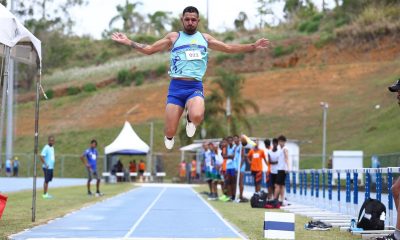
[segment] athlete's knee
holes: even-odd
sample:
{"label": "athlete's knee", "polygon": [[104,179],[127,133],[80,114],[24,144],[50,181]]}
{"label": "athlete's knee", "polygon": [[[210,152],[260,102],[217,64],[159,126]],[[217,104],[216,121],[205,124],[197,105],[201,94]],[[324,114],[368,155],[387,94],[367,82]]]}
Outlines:
{"label": "athlete's knee", "polygon": [[165,134],[167,137],[171,137],[175,136],[177,129],[177,127],[167,126],[166,126],[164,130]]}
{"label": "athlete's knee", "polygon": [[198,125],[203,121],[204,115],[203,113],[192,113],[190,116],[190,120],[196,125]]}

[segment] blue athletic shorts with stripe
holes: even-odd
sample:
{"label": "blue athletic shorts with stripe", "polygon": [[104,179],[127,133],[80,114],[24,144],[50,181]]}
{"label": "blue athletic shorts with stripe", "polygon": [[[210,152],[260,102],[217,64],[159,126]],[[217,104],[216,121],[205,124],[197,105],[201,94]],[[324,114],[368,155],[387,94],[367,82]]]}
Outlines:
{"label": "blue athletic shorts with stripe", "polygon": [[197,96],[204,98],[203,91],[203,85],[201,81],[192,81],[184,80],[172,79],[170,83],[168,93],[167,100],[167,104],[174,104],[179,106],[183,108],[185,108],[186,102],[190,99]]}

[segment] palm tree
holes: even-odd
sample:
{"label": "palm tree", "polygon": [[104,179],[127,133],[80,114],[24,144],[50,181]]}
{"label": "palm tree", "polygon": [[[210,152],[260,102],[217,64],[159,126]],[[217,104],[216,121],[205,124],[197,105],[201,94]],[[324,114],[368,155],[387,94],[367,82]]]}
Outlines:
{"label": "palm tree", "polygon": [[[249,122],[246,117],[247,113],[251,109],[258,113],[259,109],[257,104],[251,100],[246,99],[242,96],[241,91],[245,83],[245,79],[238,75],[234,73],[227,72],[221,69],[220,68],[217,72],[218,77],[212,81],[217,86],[220,91],[215,91],[215,94],[220,94],[222,98],[226,99],[226,104],[229,100],[231,108],[229,116],[227,113],[228,127],[228,134],[238,134],[242,123],[243,124],[251,134],[251,126]],[[227,111],[228,114],[228,108]]]}
{"label": "palm tree", "polygon": [[171,13],[172,12],[157,11],[153,14],[148,14],[149,19],[152,26],[157,33],[159,35],[163,34],[166,31],[165,26],[166,25],[170,25],[168,24],[172,21],[171,20],[169,16]]}
{"label": "palm tree", "polygon": [[117,5],[117,7],[118,15],[114,16],[110,21],[109,23],[109,27],[112,28],[112,25],[117,21],[121,19],[123,20],[123,30],[126,32],[133,32],[137,31],[140,25],[144,20],[143,16],[141,15],[137,12],[135,10],[137,6],[142,4],[142,2],[139,2],[131,3],[127,0],[126,1],[125,6],[119,5]]}
{"label": "palm tree", "polygon": [[[212,82],[215,86],[205,98],[205,112],[204,121],[194,137],[198,139],[201,135],[201,129],[206,129],[206,138],[215,138],[230,134],[239,134],[242,125],[244,125],[251,135],[251,125],[246,117],[249,110],[260,111],[256,103],[248,99],[246,99],[242,96],[241,91],[245,83],[245,79],[234,73],[227,72],[221,69],[217,70],[217,77]],[[187,144],[192,141],[186,136],[185,127],[185,118],[183,118],[182,123],[178,135],[182,144]],[[231,107],[231,116],[226,116],[226,108],[225,108],[227,99],[230,99]],[[227,120],[228,120],[230,131],[227,131]]]}

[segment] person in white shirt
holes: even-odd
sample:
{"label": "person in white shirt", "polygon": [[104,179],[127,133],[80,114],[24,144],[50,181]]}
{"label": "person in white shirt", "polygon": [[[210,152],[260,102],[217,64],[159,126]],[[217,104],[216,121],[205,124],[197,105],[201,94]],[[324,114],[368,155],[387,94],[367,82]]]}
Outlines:
{"label": "person in white shirt", "polygon": [[274,199],[272,203],[273,204],[268,204],[267,203],[266,208],[278,208],[282,205],[285,198],[285,189],[286,173],[289,169],[288,170],[289,162],[289,153],[287,148],[285,145],[286,141],[286,137],[282,135],[278,137],[278,143],[280,147],[278,158],[277,169],[277,175],[275,184]]}
{"label": "person in white shirt", "polygon": [[270,178],[271,184],[273,187],[273,192],[275,192],[275,187],[278,171],[278,164],[279,156],[281,153],[280,149],[278,149],[278,139],[276,138],[275,137],[272,141],[272,149],[269,151],[270,161],[269,161],[271,169],[270,170]]}

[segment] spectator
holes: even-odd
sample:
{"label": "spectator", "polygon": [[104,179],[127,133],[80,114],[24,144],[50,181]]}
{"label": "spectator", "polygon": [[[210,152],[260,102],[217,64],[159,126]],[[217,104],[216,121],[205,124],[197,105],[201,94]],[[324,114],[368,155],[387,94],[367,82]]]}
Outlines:
{"label": "spectator", "polygon": [[96,197],[104,195],[100,192],[100,182],[101,180],[98,174],[97,169],[97,164],[98,152],[96,148],[97,148],[97,142],[94,138],[90,143],[90,147],[84,151],[80,158],[82,162],[86,168],[88,176],[87,185],[87,191],[89,196],[93,195],[90,188],[91,182],[94,176],[96,179]]}
{"label": "spectator", "polygon": [[[130,161],[130,163],[129,167],[130,173],[136,173],[137,171],[137,167],[136,160],[132,160],[134,161]],[[132,176],[131,179],[131,181],[136,181],[136,177],[134,176]]]}
{"label": "spectator", "polygon": [[262,173],[263,169],[262,162],[263,159],[266,165],[267,163],[266,157],[263,150],[258,147],[259,144],[258,141],[255,141],[256,145],[255,145],[254,149],[250,150],[248,154],[249,161],[251,166],[251,170],[254,180],[255,188],[255,192],[260,192],[261,188],[262,178]]}
{"label": "spectator", "polygon": [[234,160],[235,150],[236,146],[234,144],[232,135],[227,138],[228,143],[226,147],[226,152],[223,156],[226,161],[226,162],[225,183],[227,191],[227,196],[231,198],[232,202],[235,198],[235,187],[236,181],[235,168],[235,164]]}
{"label": "spectator", "polygon": [[203,142],[203,158],[205,169],[205,180],[208,184],[209,188],[209,197],[213,196],[212,195],[212,174],[211,176],[213,166],[212,163],[212,152],[209,148],[209,143],[205,142],[204,144]]}
{"label": "spectator", "polygon": [[[117,173],[125,172],[124,171],[124,167],[121,161],[122,160],[118,160],[117,164],[116,165],[116,169]],[[123,179],[123,177],[117,176],[117,182],[121,182]]]}
{"label": "spectator", "polygon": [[265,148],[265,155],[268,160],[266,176],[266,183],[268,191],[268,199],[273,199],[274,189],[274,184],[272,183],[271,168],[271,163],[270,159],[271,159],[270,155],[271,151],[271,142],[269,139],[265,139],[264,142]]}
{"label": "spectator", "polygon": [[285,191],[286,173],[289,169],[289,155],[288,148],[285,146],[286,142],[286,137],[282,135],[278,137],[278,143],[281,149],[278,158],[278,163],[277,167],[278,171],[275,186],[274,199],[272,203],[267,205],[267,208],[281,208],[279,207],[283,205],[283,202],[285,198]]}
{"label": "spectator", "polygon": [[42,164],[44,175],[44,186],[43,188],[44,192],[42,196],[45,199],[49,199],[53,197],[48,193],[48,185],[51,180],[52,182],[53,176],[53,171],[55,163],[55,151],[54,149],[55,139],[53,136],[49,136],[48,139],[48,143],[43,149],[40,156],[40,160],[42,161],[43,165]]}
{"label": "spectator", "polygon": [[13,166],[13,175],[14,177],[18,177],[19,168],[20,164],[18,158],[19,157],[14,157]]}
{"label": "spectator", "polygon": [[10,177],[11,176],[12,166],[12,161],[9,159],[8,158],[5,162],[6,174],[7,177]]}
{"label": "spectator", "polygon": [[144,178],[144,173],[146,168],[145,164],[143,160],[140,160],[139,164],[139,168],[140,182],[143,182]]}
{"label": "spectator", "polygon": [[197,161],[195,159],[195,155],[192,159],[191,164],[191,180],[194,181],[196,179],[197,175]]}
{"label": "spectator", "polygon": [[[270,156],[269,161],[271,168],[270,180],[273,187],[272,192],[274,195],[276,182],[278,171],[278,163],[280,152],[280,151],[278,148],[278,139],[276,138],[275,137],[272,141],[272,148],[270,152],[269,153]],[[272,197],[274,197],[273,195]]]}
{"label": "spectator", "polygon": [[220,143],[220,152],[218,155],[223,159],[222,164],[220,167],[220,175],[222,179],[223,184],[222,189],[223,195],[218,199],[225,202],[230,201],[231,201],[231,197],[229,196],[227,196],[228,191],[227,186],[228,188],[228,184],[225,182],[227,178],[226,173],[228,159],[227,158],[228,156],[227,151],[228,143],[227,139],[223,139]]}
{"label": "spectator", "polygon": [[185,160],[182,160],[180,164],[179,165],[179,174],[180,180],[181,182],[185,182],[186,174],[186,164]]}

